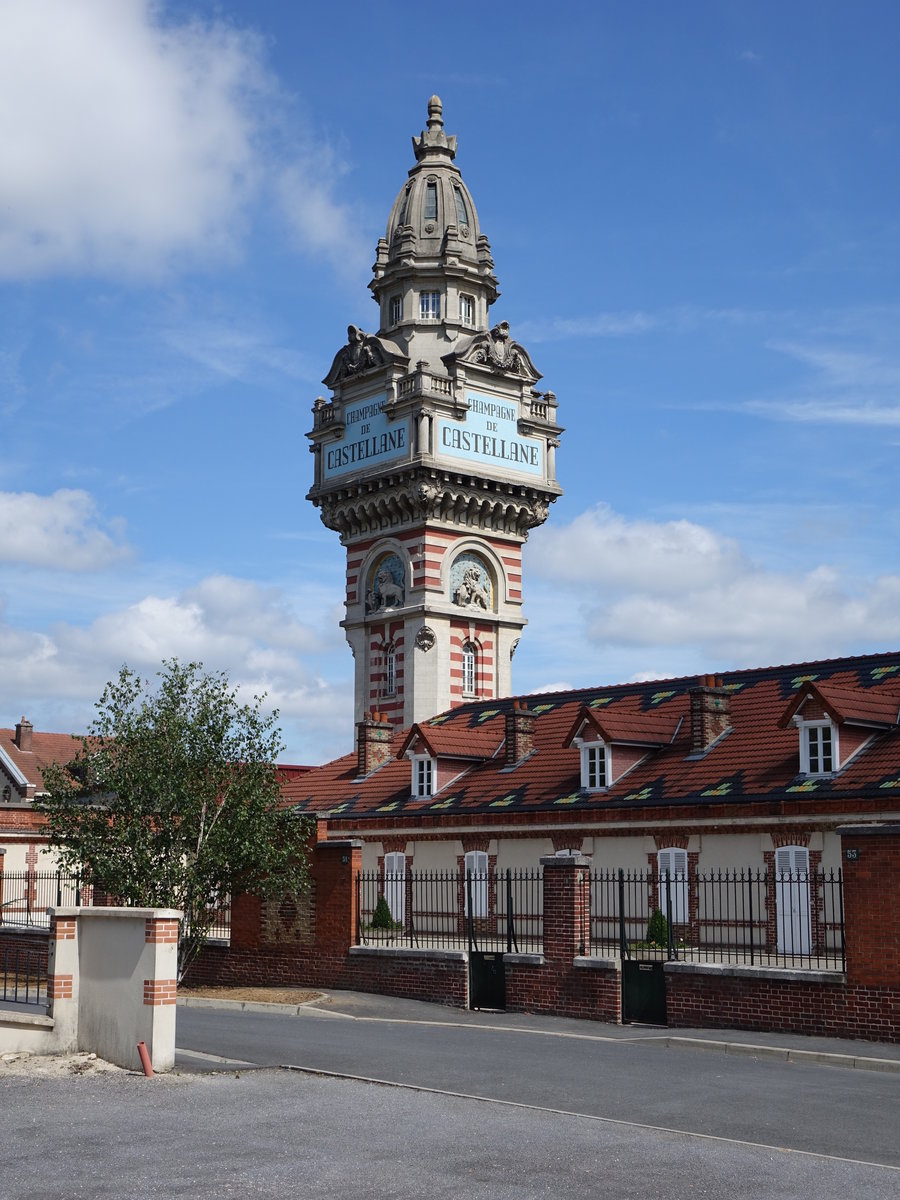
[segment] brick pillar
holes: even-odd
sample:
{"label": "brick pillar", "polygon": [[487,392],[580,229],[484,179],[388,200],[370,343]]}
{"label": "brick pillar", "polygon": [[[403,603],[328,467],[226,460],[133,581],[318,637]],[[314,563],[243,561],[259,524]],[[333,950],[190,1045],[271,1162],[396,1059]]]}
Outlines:
{"label": "brick pillar", "polygon": [[0,924],[2,924],[3,918],[3,909],[2,905],[3,901],[4,871],[4,857],[6,852],[6,848],[0,848]]}
{"label": "brick pillar", "polygon": [[318,843],[313,849],[311,860],[311,875],[315,891],[315,947],[317,953],[341,957],[347,954],[351,945],[355,944],[357,931],[357,893],[356,880],[361,868],[362,843],[358,841],[336,840]]}
{"label": "brick pillar", "polygon": [[48,952],[48,974],[47,987],[50,1012],[54,1022],[54,1039],[56,1052],[65,1053],[78,1049],[79,1007],[79,957],[77,909],[51,910]]}
{"label": "brick pillar", "polygon": [[848,983],[880,987],[900,987],[900,824],[841,826],[844,907]]}
{"label": "brick pillar", "polygon": [[574,957],[588,953],[590,942],[590,859],[581,855],[542,857],[540,861],[543,873],[543,953],[547,961],[570,966]]}

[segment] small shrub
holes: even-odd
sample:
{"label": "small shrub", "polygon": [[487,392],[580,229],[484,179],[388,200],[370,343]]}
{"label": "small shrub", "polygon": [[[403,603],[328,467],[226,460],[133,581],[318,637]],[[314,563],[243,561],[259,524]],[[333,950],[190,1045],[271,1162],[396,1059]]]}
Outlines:
{"label": "small shrub", "polygon": [[659,908],[655,908],[649,920],[646,937],[646,942],[650,945],[665,947],[668,942],[668,927],[666,918]]}
{"label": "small shrub", "polygon": [[379,897],[370,922],[370,927],[374,929],[392,929],[395,924],[387,901],[383,893]]}

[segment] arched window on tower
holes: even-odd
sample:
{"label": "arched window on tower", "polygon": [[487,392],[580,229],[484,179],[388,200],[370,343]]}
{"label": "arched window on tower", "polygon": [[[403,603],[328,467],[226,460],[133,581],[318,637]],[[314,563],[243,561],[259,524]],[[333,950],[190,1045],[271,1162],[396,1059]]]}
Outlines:
{"label": "arched window on tower", "polygon": [[437,221],[437,184],[429,182],[426,187],[426,193],[424,209],[424,217],[425,221]]}
{"label": "arched window on tower", "polygon": [[462,647],[462,690],[464,695],[474,697],[477,693],[477,654],[476,647],[469,641]]}
{"label": "arched window on tower", "polygon": [[461,191],[458,187],[454,187],[457,215],[458,222],[460,226],[467,226],[469,223],[465,200]]}
{"label": "arched window on tower", "polygon": [[396,692],[396,651],[394,645],[390,644],[385,650],[384,673],[384,694],[387,696],[393,696]]}

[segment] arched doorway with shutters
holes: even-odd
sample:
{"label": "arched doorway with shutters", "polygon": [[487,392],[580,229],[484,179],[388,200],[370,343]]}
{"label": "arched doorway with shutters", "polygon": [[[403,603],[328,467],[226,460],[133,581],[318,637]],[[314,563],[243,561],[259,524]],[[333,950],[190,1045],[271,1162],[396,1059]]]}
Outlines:
{"label": "arched doorway with shutters", "polygon": [[406,869],[406,855],[401,852],[386,853],[384,860],[384,894],[393,920],[398,923],[403,923],[405,919]]}
{"label": "arched doorway with shutters", "polygon": [[790,955],[810,954],[810,864],[808,847],[794,846],[777,847],[775,851],[775,876],[777,943],[778,954]]}

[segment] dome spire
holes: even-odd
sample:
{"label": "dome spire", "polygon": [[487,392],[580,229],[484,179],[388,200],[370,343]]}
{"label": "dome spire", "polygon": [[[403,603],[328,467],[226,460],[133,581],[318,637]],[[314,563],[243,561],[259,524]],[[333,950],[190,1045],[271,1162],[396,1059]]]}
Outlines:
{"label": "dome spire", "polygon": [[445,134],[442,113],[442,102],[439,96],[435,94],[429,98],[427,109],[428,113],[427,128],[419,137],[413,137],[412,142],[417,162],[428,161],[452,160],[455,156],[457,147],[456,135],[449,137]]}

